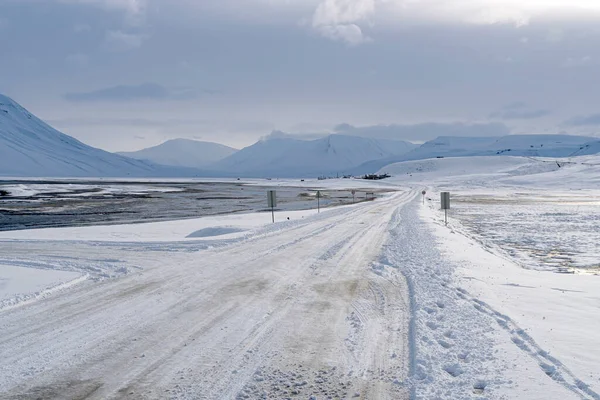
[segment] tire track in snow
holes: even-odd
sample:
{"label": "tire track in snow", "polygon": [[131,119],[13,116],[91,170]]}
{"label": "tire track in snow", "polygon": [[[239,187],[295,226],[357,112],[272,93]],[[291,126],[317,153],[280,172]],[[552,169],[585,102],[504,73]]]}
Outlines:
{"label": "tire track in snow", "polygon": [[[490,398],[513,398],[501,394],[506,388],[518,389],[506,373],[515,369],[528,367],[512,364],[498,354],[497,345],[509,334],[508,338],[525,357],[531,357],[542,373],[564,388],[552,393],[567,395],[572,394],[578,398],[589,400],[599,400],[598,395],[559,361],[545,351],[509,317],[501,314],[482,301],[472,297],[465,291],[456,287],[453,277],[455,266],[447,263],[433,244],[427,249],[429,243],[434,244],[435,240],[416,211],[419,205],[415,200],[412,206],[399,210],[396,220],[397,225],[390,235],[395,239],[395,245],[390,246],[383,252],[380,271],[387,276],[397,270],[406,276],[409,284],[411,307],[413,315],[410,328],[411,347],[410,386],[412,399],[469,399],[479,396]],[[525,397],[539,398],[540,393],[528,393],[526,387],[524,391],[515,391]],[[541,389],[544,385],[543,379],[538,384]]]}
{"label": "tire track in snow", "polygon": [[508,316],[500,313],[484,302],[478,299],[471,297],[466,290],[457,287],[456,289],[460,297],[464,299],[472,302],[476,310],[495,319],[499,326],[508,332],[511,336],[511,340],[517,347],[536,361],[545,374],[558,383],[562,385],[582,399],[596,400],[600,400],[600,395],[594,391],[583,381],[576,376],[559,360],[551,355],[535,342],[535,340],[521,328]]}
{"label": "tire track in snow", "polygon": [[385,249],[376,268],[383,277],[393,277],[399,273],[404,275],[407,281],[410,295],[409,302],[413,313],[409,326],[409,342],[410,376],[407,382],[411,399],[470,399],[478,395],[501,399],[497,392],[500,387],[507,384],[497,372],[509,367],[500,360],[494,365],[494,342],[488,334],[493,331],[487,318],[481,318],[479,313],[469,304],[460,301],[459,297],[449,288],[452,278],[454,266],[446,264],[444,259],[436,248],[434,239],[416,213],[420,200],[416,197],[409,205],[398,210],[390,223],[390,243]]}
{"label": "tire track in snow", "polygon": [[[351,297],[360,294],[359,288],[337,294],[340,300],[329,299],[330,292],[338,290],[338,284],[347,280],[346,273],[359,280],[368,272],[369,260],[359,257],[364,251],[375,252],[374,245],[384,233],[386,210],[404,196],[342,210],[336,215],[318,217],[293,230],[283,229],[277,233],[226,248],[177,255],[158,252],[120,252],[124,261],[139,265],[146,259],[166,260],[169,264],[148,266],[141,272],[115,280],[86,285],[75,290],[23,308],[19,312],[0,314],[0,326],[9,328],[13,335],[0,346],[3,353],[11,355],[14,363],[9,366],[6,358],[0,361],[0,371],[13,371],[0,380],[0,391],[13,387],[10,393],[46,393],[50,399],[67,384],[78,394],[92,398],[125,397],[222,398],[221,393],[235,393],[243,382],[277,361],[291,362],[286,345],[299,345],[289,341],[287,330],[297,327],[295,310],[304,308],[314,320],[313,330],[320,331],[315,344],[342,341],[343,337],[329,337],[332,326],[326,317],[331,311],[346,327],[346,301],[351,304]],[[334,301],[324,309],[319,302],[307,303],[306,292],[317,281],[326,283],[321,294],[315,293],[310,296]],[[314,381],[332,379],[321,371],[308,370]],[[85,253],[88,246],[65,244],[76,255],[78,250]],[[115,247],[94,249],[95,256],[102,255],[104,251],[118,252]],[[19,367],[23,373],[34,360],[38,361],[36,368],[19,376]],[[376,352],[387,350],[367,344],[365,349]],[[364,383],[344,384],[361,391]],[[227,375],[234,368],[240,368],[237,374]],[[59,253],[62,247],[52,244],[53,249]],[[23,336],[23,326],[28,326],[29,332]],[[358,360],[368,366],[370,360]],[[371,384],[377,389],[385,386]]]}

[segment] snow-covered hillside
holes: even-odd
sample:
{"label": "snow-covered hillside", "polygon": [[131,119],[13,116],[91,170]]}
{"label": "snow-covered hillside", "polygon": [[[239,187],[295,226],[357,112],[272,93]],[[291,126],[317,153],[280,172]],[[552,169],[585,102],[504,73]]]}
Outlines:
{"label": "snow-covered hillside", "polygon": [[568,157],[586,154],[595,154],[600,152],[600,142],[591,137],[562,135],[507,135],[509,136],[480,138],[474,137],[441,137],[427,142],[415,149],[403,155],[382,160],[378,160],[363,164],[352,172],[357,174],[373,172],[393,163],[405,161],[429,159],[439,157],[497,156],[561,157]]}
{"label": "snow-covered hillside", "polygon": [[568,157],[579,151],[583,145],[595,139],[588,137],[564,135],[511,135],[498,138],[477,138],[443,137],[428,142],[406,155],[406,159],[416,159],[429,158],[437,156],[472,156],[497,155],[552,157]]}
{"label": "snow-covered hillside", "polygon": [[335,134],[320,139],[307,141],[290,138],[271,138],[260,141],[211,166],[217,170],[230,172],[245,176],[264,176],[283,177],[341,174],[359,165],[371,160],[383,159],[404,154],[413,149],[415,145],[402,141],[378,140]]}
{"label": "snow-covered hillside", "polygon": [[457,180],[462,185],[468,183],[469,187],[476,187],[497,188],[503,186],[514,186],[546,188],[562,187],[563,189],[578,190],[599,186],[600,182],[600,155],[590,155],[588,156],[550,158],[505,156],[507,157],[489,156],[455,157],[407,161],[391,164],[382,168],[378,173],[387,173],[392,175],[391,179],[385,181],[389,184],[423,184],[428,185],[435,182],[455,189]]}
{"label": "snow-covered hillside", "polygon": [[56,130],[33,115],[24,108],[11,99],[0,94],[0,176],[33,176],[56,177],[123,177],[132,176],[141,177],[178,176],[193,176],[196,171],[168,168],[110,153],[87,145]]}
{"label": "snow-covered hillside", "polygon": [[173,139],[156,146],[133,152],[121,152],[117,154],[139,160],[147,160],[158,164],[181,167],[201,168],[221,160],[235,153],[236,149],[220,144],[216,143],[184,139]]}
{"label": "snow-covered hillside", "polygon": [[411,180],[424,180],[473,175],[494,175],[495,179],[504,176],[513,176],[528,175],[554,171],[562,168],[556,162],[550,159],[534,159],[526,157],[518,157],[510,156],[504,157],[482,156],[465,157],[439,158],[401,162],[389,165],[381,169],[378,173],[387,173],[399,178],[408,176],[414,178]]}

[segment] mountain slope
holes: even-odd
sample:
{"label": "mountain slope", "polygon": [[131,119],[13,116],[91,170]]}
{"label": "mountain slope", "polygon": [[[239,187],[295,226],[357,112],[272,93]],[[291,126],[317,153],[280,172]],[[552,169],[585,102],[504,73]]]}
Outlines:
{"label": "mountain slope", "polygon": [[405,153],[413,149],[415,145],[406,142],[386,140],[382,141],[358,137],[335,134],[320,139],[307,141],[290,138],[271,138],[260,141],[211,166],[216,169],[238,174],[242,176],[261,176],[284,177],[319,175],[328,175],[342,173],[367,161],[385,158]]}
{"label": "mountain slope", "polygon": [[570,155],[573,156],[594,155],[600,153],[600,141],[596,139],[596,141],[589,142],[582,145],[581,145],[579,149],[572,154]]}
{"label": "mountain slope", "polygon": [[173,139],[156,146],[133,152],[120,152],[116,154],[139,160],[147,160],[158,164],[181,167],[201,168],[221,160],[235,153],[237,150],[230,147],[215,143],[184,139]]}
{"label": "mountain slope", "polygon": [[194,176],[197,171],[169,168],[117,155],[86,145],[79,141],[54,129],[33,115],[13,100],[0,94],[0,176],[79,177],[116,177],[135,176],[140,177],[179,176]]}
{"label": "mountain slope", "polygon": [[429,159],[439,157],[501,156],[552,157],[568,157],[578,154],[592,154],[597,148],[600,153],[600,147],[593,145],[594,138],[581,136],[559,135],[510,135],[501,137],[476,138],[470,137],[441,137],[427,142],[415,149],[403,155],[382,160],[378,160],[364,164],[351,171],[357,174],[376,171],[390,164],[404,161]]}

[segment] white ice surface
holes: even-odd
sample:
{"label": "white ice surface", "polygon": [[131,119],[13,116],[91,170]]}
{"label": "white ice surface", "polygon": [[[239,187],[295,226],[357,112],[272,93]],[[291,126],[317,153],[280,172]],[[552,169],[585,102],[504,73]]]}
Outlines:
{"label": "white ice surface", "polygon": [[82,273],[68,271],[54,270],[49,270],[25,267],[0,264],[0,310],[4,309],[30,299],[43,295],[61,287],[65,287],[82,277]]}

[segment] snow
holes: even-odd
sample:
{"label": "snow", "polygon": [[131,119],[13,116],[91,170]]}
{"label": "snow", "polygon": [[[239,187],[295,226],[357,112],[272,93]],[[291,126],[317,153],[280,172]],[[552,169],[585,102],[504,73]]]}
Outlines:
{"label": "snow", "polygon": [[35,392],[37,397],[86,397],[91,393],[101,399],[126,393],[144,398],[240,398],[321,397],[406,398],[408,300],[402,275],[386,280],[368,268],[386,241],[385,231],[395,206],[413,198],[411,193],[400,193],[377,201],[333,209],[281,224],[264,223],[262,230],[227,246],[204,247],[200,241],[180,243],[64,242],[57,239],[0,241],[15,261],[45,262],[66,253],[72,265],[94,264],[110,255],[114,264],[129,268],[140,266],[119,277],[95,281],[87,280],[67,291],[0,313],[0,324],[3,328],[0,364],[0,391],[9,397]]}
{"label": "snow", "polygon": [[427,142],[420,147],[406,154],[406,159],[421,159],[439,156],[453,157],[458,156],[510,155],[515,156],[562,157],[569,157],[579,151],[585,144],[595,139],[590,137],[565,135],[543,135],[510,135],[497,138],[477,138],[443,137]]}
{"label": "snow", "polygon": [[289,138],[271,138],[262,140],[212,165],[212,169],[242,176],[285,177],[305,176],[336,175],[371,160],[386,158],[394,155],[403,154],[412,149],[415,145],[400,141],[380,140],[335,134],[316,140],[301,140]]}
{"label": "snow", "polygon": [[[544,271],[523,269],[510,258],[504,257],[494,249],[485,248],[465,234],[458,234],[463,227],[457,222],[452,221],[450,229],[444,228],[440,222],[440,213],[430,208],[424,208],[425,218],[435,222],[434,227],[435,233],[443,247],[444,255],[458,266],[456,278],[464,290],[487,305],[499,315],[510,316],[509,325],[505,328],[512,342],[536,363],[547,374],[581,398],[599,398],[596,393],[600,392],[600,375],[598,367],[600,358],[600,336],[596,335],[600,327],[600,320],[594,317],[600,308],[600,294],[597,289],[599,277],[576,274],[565,275]],[[505,349],[512,344],[505,339],[501,348]],[[558,398],[556,394],[547,398]],[[585,391],[585,387],[589,387],[590,392]]]}
{"label": "snow", "polygon": [[4,310],[21,303],[49,294],[54,291],[65,288],[79,280],[82,276],[80,273],[74,272],[55,270],[47,270],[0,264],[0,310]]}
{"label": "snow", "polygon": [[77,140],[54,129],[36,117],[11,99],[0,94],[0,176],[22,176],[70,177],[127,176],[143,177],[168,176],[194,176],[198,171],[168,168],[110,153],[84,144]]}
{"label": "snow", "polygon": [[540,157],[551,157],[566,158],[586,154],[595,154],[600,148],[597,144],[598,140],[591,137],[564,135],[510,135],[501,137],[461,137],[443,136],[427,142],[415,149],[400,156],[368,162],[352,170],[356,174],[372,173],[391,164],[408,161],[441,158],[487,156]]}
{"label": "snow", "polygon": [[[0,232],[0,240],[44,240],[67,241],[118,242],[161,242],[194,241],[200,239],[210,239],[217,236],[221,239],[230,239],[242,237],[246,234],[258,232],[264,226],[271,223],[272,217],[270,212],[262,213],[238,214],[223,215],[172,221],[102,226],[91,226],[7,231]],[[304,210],[300,211],[275,211],[276,226],[281,227],[317,214],[317,210]],[[324,213],[329,211],[324,209]]]}
{"label": "snow", "polygon": [[[14,398],[34,393],[39,397],[108,398],[126,395],[142,398],[243,398],[536,399],[600,399],[600,314],[598,226],[600,157],[588,156],[557,160],[552,158],[487,156],[417,160],[388,166],[395,176],[382,182],[364,182],[364,188],[395,187],[399,190],[369,202],[317,212],[279,212],[273,225],[269,213],[230,215],[146,224],[2,232],[0,236],[0,265],[75,272],[88,278],[65,289],[0,313],[3,338],[0,347],[0,392]],[[450,190],[452,205],[448,227],[439,208],[439,191]],[[355,179],[317,181],[323,187],[353,187]],[[316,184],[291,179],[270,181],[273,185]]]}
{"label": "snow", "polygon": [[529,175],[533,173],[534,169],[539,172],[553,171],[559,169],[555,162],[538,161],[534,159],[522,157],[482,157],[460,157],[444,159],[430,159],[404,162],[392,164],[381,169],[379,173],[388,173],[399,179],[403,178],[414,181],[421,180],[434,179],[439,180],[440,177],[447,176],[453,177],[460,176],[465,176],[492,175],[496,177],[503,175],[518,175],[522,174]]}
{"label": "snow", "polygon": [[202,168],[234,154],[237,150],[230,147],[215,143],[184,139],[173,139],[156,146],[133,152],[119,152],[120,155],[140,160],[147,160],[154,163],[159,164],[179,167]]}
{"label": "snow", "polygon": [[339,134],[333,134],[317,140],[302,140],[286,137],[269,137],[239,151],[218,144],[180,139],[171,140],[155,147],[135,152],[115,154],[91,147],[52,128],[8,97],[0,95],[0,176],[33,177],[196,177],[200,176],[281,177],[308,177],[371,173],[395,162],[430,159],[437,157],[495,156],[552,157],[569,157],[595,154],[600,150],[599,141],[591,137],[560,135],[514,135],[486,138],[441,137],[418,146],[404,141],[365,138]]}

